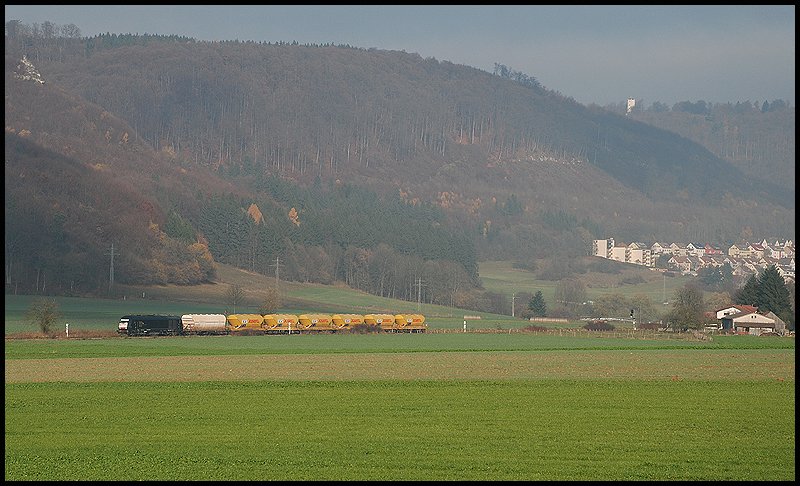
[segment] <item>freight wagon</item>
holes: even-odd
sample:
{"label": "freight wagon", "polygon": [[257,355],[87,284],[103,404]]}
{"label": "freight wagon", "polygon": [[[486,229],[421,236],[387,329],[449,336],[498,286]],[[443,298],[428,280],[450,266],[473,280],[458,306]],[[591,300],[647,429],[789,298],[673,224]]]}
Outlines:
{"label": "freight wagon", "polygon": [[251,333],[264,331],[263,325],[264,321],[263,315],[257,314],[232,314],[227,317],[230,331],[236,333]]}
{"label": "freight wagon", "polygon": [[185,314],[181,316],[183,334],[225,334],[229,332],[228,327],[228,320],[224,314]]}
{"label": "freight wagon", "polygon": [[300,331],[315,332],[334,332],[331,315],[321,314],[305,314],[298,316],[298,323]]}
{"label": "freight wagon", "polygon": [[299,330],[298,323],[298,316],[289,314],[268,314],[263,316],[264,320],[263,325],[264,331],[270,334],[296,332]]}
{"label": "freight wagon", "polygon": [[368,314],[364,316],[364,320],[365,324],[372,326],[380,326],[381,329],[385,331],[390,331],[394,329],[395,325],[395,316],[392,314]]}
{"label": "freight wagon", "polygon": [[337,314],[331,316],[332,323],[335,330],[349,330],[359,325],[365,324],[365,319],[363,315],[353,314]]}
{"label": "freight wagon", "polygon": [[417,314],[399,314],[395,316],[395,332],[409,332],[413,333],[424,332],[428,328],[424,323],[425,319],[423,315]]}

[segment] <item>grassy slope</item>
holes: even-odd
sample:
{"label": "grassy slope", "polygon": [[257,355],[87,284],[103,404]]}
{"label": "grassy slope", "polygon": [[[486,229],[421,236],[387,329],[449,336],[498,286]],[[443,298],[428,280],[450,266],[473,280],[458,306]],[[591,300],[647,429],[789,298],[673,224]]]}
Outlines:
{"label": "grassy slope", "polygon": [[[175,285],[142,287],[118,286],[117,291],[123,299],[87,299],[60,297],[56,299],[63,316],[58,325],[59,331],[64,331],[64,324],[69,323],[72,331],[83,329],[115,329],[120,316],[132,313],[178,314],[191,313],[245,313],[258,312],[259,304],[265,295],[264,289],[275,285],[274,278],[219,263],[216,282],[193,286],[179,286]],[[468,326],[472,328],[519,327],[527,325],[526,321],[505,316],[437,305],[421,304],[376,296],[339,285],[308,284],[282,281],[280,287],[283,305],[279,312],[298,314],[311,312],[330,313],[423,313],[430,328],[461,328],[464,315],[481,316],[481,320],[470,320]],[[665,294],[669,300],[676,290],[687,282],[688,277],[672,277],[664,279],[661,274],[644,268],[621,264],[621,274],[586,273],[578,277],[586,286],[589,299],[613,293],[629,296],[643,293],[656,303],[661,302]],[[533,272],[513,268],[511,262],[481,262],[479,271],[484,287],[488,290],[506,295],[510,303],[513,292],[534,292],[541,289],[549,306],[554,306],[554,293],[557,281],[537,280]],[[23,316],[35,298],[30,296],[6,296],[5,313],[5,334],[36,330]],[[226,293],[231,284],[241,285],[246,291],[246,302],[235,308],[227,304]],[[645,283],[628,284],[624,282],[641,281]]]}
{"label": "grassy slope", "polygon": [[[665,298],[670,301],[676,290],[682,287],[691,278],[682,276],[664,278],[662,274],[645,268],[629,264],[619,264],[621,274],[609,274],[590,272],[576,277],[586,286],[588,299],[592,300],[600,296],[618,293],[627,296],[642,294],[650,298],[653,303],[661,303]],[[486,289],[506,295],[510,298],[514,292],[527,292],[534,294],[537,290],[541,290],[548,306],[555,306],[554,292],[559,281],[538,280],[533,272],[513,267],[510,261],[489,261],[480,263],[480,276]],[[645,282],[626,285],[625,281],[637,281],[641,279]]]}
{"label": "grassy slope", "polygon": [[[65,332],[65,323],[70,323],[70,331],[107,329],[115,331],[121,315],[136,313],[151,314],[218,313],[229,314],[258,312],[260,300],[266,295],[262,289],[275,285],[274,278],[242,270],[226,265],[218,265],[217,282],[195,286],[181,286],[173,285],[140,287],[118,286],[117,291],[123,298],[107,299],[90,299],[67,297],[55,297],[63,318],[59,320],[58,331]],[[524,326],[527,322],[506,316],[429,304],[421,304],[376,296],[339,285],[328,285],[279,282],[283,305],[279,312],[298,314],[310,312],[331,313],[423,313],[426,317],[426,323],[432,328],[461,328],[464,315],[481,315],[481,321],[471,321],[470,327],[476,328],[501,326],[505,328]],[[25,319],[25,313],[37,297],[6,295],[5,308],[5,333],[32,332],[37,329]],[[245,304],[234,307],[226,303],[226,292],[231,284],[241,285],[246,291]]]}

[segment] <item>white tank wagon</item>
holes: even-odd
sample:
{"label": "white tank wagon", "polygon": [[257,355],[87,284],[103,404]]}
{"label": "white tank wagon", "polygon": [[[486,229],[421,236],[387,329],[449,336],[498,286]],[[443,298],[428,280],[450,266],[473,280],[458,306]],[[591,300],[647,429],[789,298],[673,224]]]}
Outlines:
{"label": "white tank wagon", "polygon": [[183,330],[184,334],[227,334],[229,330],[226,316],[222,314],[184,314],[181,318]]}

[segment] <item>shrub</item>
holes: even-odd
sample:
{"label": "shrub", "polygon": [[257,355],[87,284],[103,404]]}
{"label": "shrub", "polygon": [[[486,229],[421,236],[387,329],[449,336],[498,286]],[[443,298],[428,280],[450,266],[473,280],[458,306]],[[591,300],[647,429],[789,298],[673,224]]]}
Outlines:
{"label": "shrub", "polygon": [[352,326],[349,330],[350,333],[358,334],[377,333],[383,332],[381,326],[377,325],[373,325],[365,323],[361,323]]}
{"label": "shrub", "polygon": [[616,328],[611,324],[605,321],[597,320],[596,321],[592,321],[583,326],[584,329],[592,331],[608,331],[613,330]]}
{"label": "shrub", "polygon": [[34,301],[28,311],[27,316],[30,321],[35,325],[37,325],[43,334],[50,335],[61,316],[58,309],[58,305],[54,299],[46,299],[42,298]]}
{"label": "shrub", "polygon": [[529,325],[525,327],[524,326],[523,330],[531,332],[541,332],[546,331],[549,329],[547,327],[543,326],[531,325]]}
{"label": "shrub", "polygon": [[645,323],[636,325],[638,329],[649,330],[657,330],[661,328],[663,326],[659,323],[655,322],[650,322],[652,323]]}

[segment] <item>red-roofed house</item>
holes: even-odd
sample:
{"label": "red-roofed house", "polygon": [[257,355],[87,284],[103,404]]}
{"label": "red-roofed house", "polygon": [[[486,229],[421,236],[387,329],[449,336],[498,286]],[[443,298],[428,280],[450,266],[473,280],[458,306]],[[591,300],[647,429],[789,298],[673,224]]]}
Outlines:
{"label": "red-roofed house", "polygon": [[721,319],[726,316],[740,313],[745,314],[757,312],[758,308],[754,306],[746,305],[732,305],[715,310],[716,319]]}

